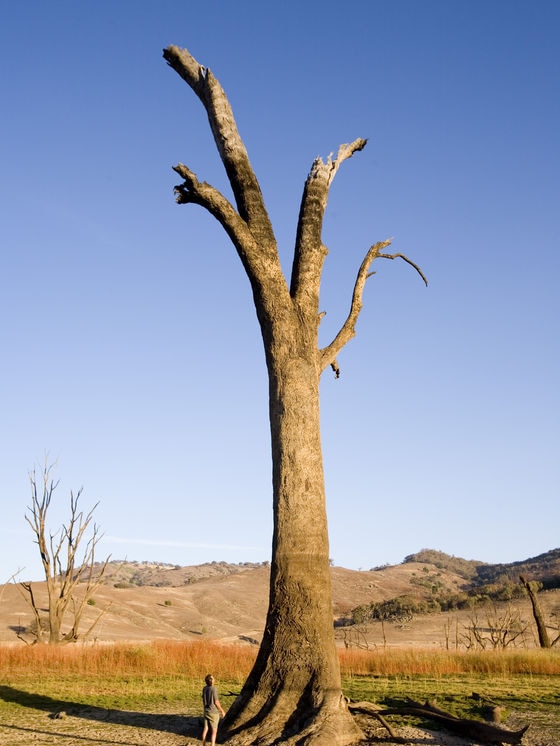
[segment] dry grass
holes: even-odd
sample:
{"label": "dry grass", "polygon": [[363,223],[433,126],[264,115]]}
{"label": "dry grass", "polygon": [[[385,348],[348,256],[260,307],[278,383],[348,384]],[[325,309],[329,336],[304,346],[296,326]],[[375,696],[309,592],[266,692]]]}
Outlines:
{"label": "dry grass", "polygon": [[234,680],[247,675],[255,657],[255,649],[237,645],[224,645],[210,641],[182,642],[162,640],[139,644],[129,643],[54,646],[50,645],[22,646],[0,646],[0,669],[5,675],[38,674],[120,676],[149,673],[151,677],[177,675],[187,678],[202,679],[210,671],[222,679]]}
{"label": "dry grass", "polygon": [[211,671],[225,687],[239,689],[253,664],[255,653],[253,648],[200,641],[195,642],[155,641],[150,643],[136,644],[127,643],[55,646],[46,645],[28,646],[0,645],[0,669],[3,673],[3,681],[9,686],[39,698],[81,703],[88,706],[126,708],[136,707],[147,708],[160,706],[164,702],[182,702],[195,709],[198,705],[204,676]]}
{"label": "dry grass", "polygon": [[[149,673],[151,677],[176,675],[190,679],[202,679],[211,670],[219,679],[231,681],[243,680],[250,670],[256,655],[256,648],[242,645],[227,645],[210,641],[183,642],[162,640],[139,644],[127,643],[54,646],[49,645],[27,646],[0,645],[0,668],[5,676],[26,674],[121,676]],[[460,652],[413,648],[403,649],[388,648],[384,650],[341,649],[339,653],[343,677],[356,675],[385,676],[439,676],[465,674],[482,674],[491,676],[532,675],[560,675],[560,650],[523,649],[498,651]]]}
{"label": "dry grass", "polygon": [[560,650],[523,649],[495,651],[459,652],[413,648],[392,649],[370,651],[346,649],[340,651],[341,668],[343,676],[362,675],[380,675],[391,676],[408,675],[429,677],[464,674],[481,674],[495,676],[508,676],[520,674],[545,675],[558,675],[560,671]]}

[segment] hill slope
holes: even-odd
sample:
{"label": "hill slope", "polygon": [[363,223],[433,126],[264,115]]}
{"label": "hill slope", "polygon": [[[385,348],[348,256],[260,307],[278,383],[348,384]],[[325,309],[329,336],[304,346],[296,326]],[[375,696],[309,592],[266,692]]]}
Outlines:
{"label": "hill slope", "polygon": [[[88,638],[100,640],[198,639],[202,637],[232,641],[259,641],[266,617],[269,573],[268,563],[235,565],[217,562],[191,567],[180,567],[151,563],[113,563],[108,566],[103,585],[98,588],[86,609],[81,630],[82,635],[96,622]],[[333,619],[340,623],[357,607],[406,595],[416,599],[429,598],[436,588],[442,594],[465,593],[479,582],[479,569],[495,567],[473,562],[474,572],[468,580],[470,572],[456,562],[445,563],[445,555],[439,552],[436,564],[413,560],[413,554],[401,564],[368,571],[355,571],[333,566],[331,571],[333,590]],[[417,617],[405,624],[371,624],[368,632],[371,644],[446,644],[450,626],[449,615],[440,613]],[[16,641],[18,633],[27,638],[25,631],[32,621],[32,614],[18,587],[11,584],[0,588],[0,641]],[[537,558],[505,567],[538,579],[553,576],[560,566],[560,550],[554,550]],[[541,594],[546,613],[552,614],[560,602],[560,590]],[[45,583],[34,583],[35,594],[42,609],[47,610]],[[472,611],[452,612],[455,625],[466,624]],[[524,598],[515,603],[527,619],[531,619],[530,607]],[[341,643],[348,642],[351,628],[337,627],[337,635]],[[426,555],[418,553],[418,559],[427,559]]]}

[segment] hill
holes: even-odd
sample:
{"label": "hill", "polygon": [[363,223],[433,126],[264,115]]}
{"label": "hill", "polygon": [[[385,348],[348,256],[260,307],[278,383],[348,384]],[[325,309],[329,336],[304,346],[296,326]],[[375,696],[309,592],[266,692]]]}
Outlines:
{"label": "hill", "polygon": [[[88,639],[102,640],[196,639],[205,638],[251,643],[259,642],[267,611],[269,570],[268,563],[245,563],[238,566],[218,561],[197,566],[183,567],[156,563],[112,562],[108,565],[102,584],[89,601],[81,628],[82,635],[94,624]],[[446,613],[414,614],[404,619],[394,618],[388,623],[369,619],[369,626],[350,624],[357,609],[404,597],[419,605],[439,599],[479,598],[491,578],[496,589],[500,576],[509,583],[521,573],[542,582],[560,575],[560,550],[554,550],[522,562],[496,566],[455,558],[427,549],[410,556],[402,564],[363,571],[355,571],[335,566],[331,570],[333,593],[333,618],[340,644],[448,645],[451,625],[467,626],[473,615],[472,605],[450,606]],[[32,614],[17,585],[9,584],[0,588],[0,641],[17,641],[17,636],[30,639],[26,631],[32,622]],[[551,616],[560,608],[560,590],[551,590],[541,594],[545,611]],[[532,618],[528,600],[521,595],[515,601],[516,609],[529,622]],[[33,583],[40,608],[47,610],[45,583]]]}
{"label": "hill", "polygon": [[404,562],[421,562],[433,565],[441,569],[449,570],[460,575],[469,581],[471,588],[479,588],[486,585],[517,583],[520,575],[525,575],[528,579],[540,581],[545,589],[560,588],[560,549],[554,549],[535,557],[507,564],[489,564],[474,560],[468,560],[448,555],[442,552],[430,549],[424,549],[419,552],[405,557]]}

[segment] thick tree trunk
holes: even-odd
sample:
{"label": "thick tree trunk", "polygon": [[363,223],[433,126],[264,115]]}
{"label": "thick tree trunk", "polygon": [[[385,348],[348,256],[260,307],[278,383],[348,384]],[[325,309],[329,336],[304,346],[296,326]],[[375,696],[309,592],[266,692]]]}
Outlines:
{"label": "thick tree trunk", "polygon": [[270,381],[270,413],[273,459],[274,528],[269,607],[263,639],[255,665],[238,698],[230,709],[224,724],[228,743],[241,744],[265,743],[270,745],[278,742],[332,746],[341,746],[359,741],[361,733],[355,724],[342,695],[339,663],[334,637],[328,539],[319,418],[319,375],[316,346],[311,346],[309,351],[293,352],[301,344],[301,338],[292,337],[293,346],[284,343],[282,355],[277,348],[274,356],[268,356]]}

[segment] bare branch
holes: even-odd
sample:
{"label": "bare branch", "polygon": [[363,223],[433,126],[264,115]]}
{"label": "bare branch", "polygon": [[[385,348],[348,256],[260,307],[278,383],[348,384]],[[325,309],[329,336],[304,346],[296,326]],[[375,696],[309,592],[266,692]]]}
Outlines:
{"label": "bare branch", "polygon": [[384,254],[380,253],[377,257],[393,260],[397,258],[400,258],[414,268],[420,276],[424,282],[427,287],[428,283],[427,279],[421,270],[418,265],[411,260],[405,255],[401,253],[389,254]]}
{"label": "bare branch", "polygon": [[256,240],[264,246],[275,247],[274,233],[265,207],[260,187],[249,160],[248,153],[239,134],[231,106],[219,82],[213,75],[211,71],[198,63],[188,51],[173,45],[163,50],[163,55],[168,64],[180,75],[196,94],[204,105],[219,154],[227,173],[232,189],[240,216],[249,226]]}
{"label": "bare branch", "polygon": [[[366,280],[375,273],[369,271],[374,260],[378,258],[392,259],[401,258],[415,269],[427,285],[427,279],[417,265],[402,253],[386,254],[381,251],[392,243],[389,239],[372,245],[366,254],[359,269],[354,286],[350,310],[348,316],[340,330],[332,342],[320,351],[321,361],[321,372],[329,365],[332,367],[338,353],[356,334],[355,327],[363,306],[362,298]],[[337,379],[341,371],[338,371]]]}
{"label": "bare branch", "polygon": [[31,583],[27,582],[21,582],[18,586],[27,592],[27,596],[23,593],[24,597],[31,607],[35,623],[35,629],[34,633],[36,642],[41,642],[43,637],[42,621],[38,605],[37,605]]}
{"label": "bare branch", "polygon": [[363,260],[358,272],[354,287],[350,309],[348,316],[340,330],[332,342],[320,351],[321,360],[320,369],[322,371],[335,360],[337,355],[340,351],[355,335],[355,326],[363,305],[362,300],[363,292],[366,281],[370,275],[369,270],[372,263],[377,257],[383,249],[390,245],[391,241],[387,240],[375,244],[371,246]]}
{"label": "bare branch", "polygon": [[251,166],[245,146],[239,134],[231,107],[221,86],[210,70],[200,65],[186,49],[171,46],[164,50],[163,56],[171,67],[184,79],[197,95],[205,107],[218,151],[227,173],[237,206],[237,211],[220,192],[205,182],[199,182],[194,173],[181,163],[175,169],[185,180],[183,184],[175,187],[177,201],[182,204],[190,203],[199,204],[216,217],[236,247],[255,294],[263,299],[263,307],[270,309],[281,297],[287,309],[290,304],[289,292],[281,266],[273,231],[258,182]]}
{"label": "bare branch", "polygon": [[337,361],[336,359],[330,364],[335,375],[335,379],[340,377],[340,369]]}
{"label": "bare branch", "polygon": [[542,610],[541,610],[537,595],[538,586],[532,581],[530,581],[521,574],[519,578],[530,598],[535,623],[537,630],[540,648],[550,648],[551,646],[550,637],[548,633]]}
{"label": "bare branch", "polygon": [[[306,307],[310,308],[312,313],[316,313],[318,303],[322,266],[328,252],[321,239],[324,215],[327,204],[330,187],[336,173],[343,162],[365,147],[367,141],[360,138],[349,144],[344,144],[339,147],[336,159],[332,160],[332,154],[325,163],[321,158],[316,158],[312,165],[304,187],[298,220],[294,258],[292,269],[290,293],[297,303],[305,299]],[[312,305],[307,305],[311,297]]]}
{"label": "bare branch", "polygon": [[111,601],[99,614],[86,631],[83,636],[84,638],[88,638],[91,634],[94,629],[99,623],[104,616],[108,613],[112,606],[112,602]]}
{"label": "bare branch", "polygon": [[197,204],[203,207],[218,220],[234,244],[244,266],[248,270],[250,262],[248,254],[255,254],[258,250],[254,237],[248,228],[246,223],[240,216],[233,206],[221,192],[206,182],[199,182],[194,172],[181,163],[172,168],[184,179],[183,185],[174,186],[177,204]]}

